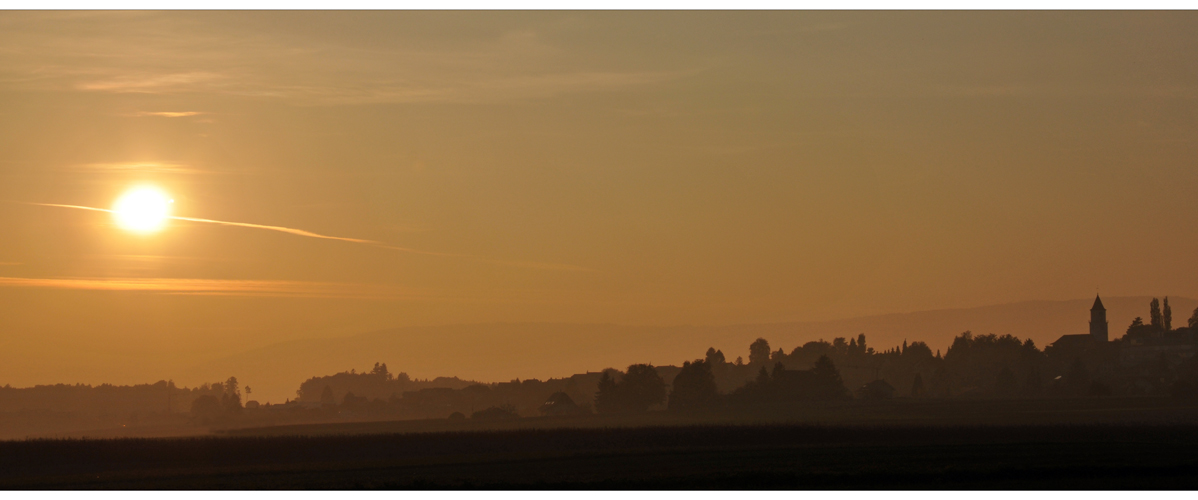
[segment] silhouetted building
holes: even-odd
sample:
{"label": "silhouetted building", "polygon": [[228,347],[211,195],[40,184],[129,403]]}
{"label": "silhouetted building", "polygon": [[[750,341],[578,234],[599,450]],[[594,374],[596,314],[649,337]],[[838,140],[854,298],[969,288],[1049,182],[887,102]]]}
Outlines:
{"label": "silhouetted building", "polygon": [[1169,366],[1176,366],[1195,356],[1196,338],[1194,329],[1189,328],[1180,328],[1173,330],[1166,330],[1130,332],[1123,337],[1119,357],[1119,363],[1124,366],[1134,366],[1162,362]]}
{"label": "silhouetted building", "polygon": [[1171,330],[1147,325],[1134,326],[1124,335],[1112,343],[1109,338],[1109,328],[1105,309],[1100,298],[1096,297],[1091,313],[1090,334],[1064,335],[1045,349],[1045,353],[1058,368],[1064,368],[1078,360],[1095,369],[1110,370],[1116,365],[1131,367],[1161,364],[1168,366],[1176,366],[1198,354],[1198,340],[1193,329],[1183,327]]}
{"label": "silhouetted building", "polygon": [[1129,339],[1120,351],[1120,363],[1126,366],[1138,365],[1163,360],[1170,366],[1176,366],[1195,356],[1194,336],[1192,331],[1170,331],[1159,337],[1136,339]]}
{"label": "silhouetted building", "polygon": [[1109,342],[1108,323],[1106,319],[1106,311],[1101,301],[1100,297],[1096,296],[1095,302],[1091,309],[1091,319],[1089,325],[1090,334],[1083,334],[1063,335],[1056,341],[1049,345],[1046,351],[1051,356],[1064,359],[1071,359],[1079,357],[1086,357]]}
{"label": "silhouetted building", "polygon": [[1064,335],[1046,347],[1044,353],[1057,371],[1063,370],[1079,360],[1087,366],[1110,366],[1115,362],[1117,345],[1109,341],[1109,326],[1106,317],[1106,310],[1100,298],[1097,294],[1094,303],[1090,311],[1089,334],[1082,334]]}
{"label": "silhouetted building", "polygon": [[1096,299],[1091,310],[1090,334],[1096,342],[1102,342],[1104,343],[1109,341],[1108,324],[1106,317],[1106,311],[1101,301],[1100,297],[1096,295]]}

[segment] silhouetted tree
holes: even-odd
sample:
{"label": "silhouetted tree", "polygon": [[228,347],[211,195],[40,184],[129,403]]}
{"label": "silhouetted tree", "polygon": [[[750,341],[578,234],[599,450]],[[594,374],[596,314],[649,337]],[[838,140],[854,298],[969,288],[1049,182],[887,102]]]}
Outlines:
{"label": "silhouetted tree", "polygon": [[717,366],[726,363],[725,357],[721,350],[716,350],[713,346],[706,351],[705,361],[709,364],[713,366]]}
{"label": "silhouetted tree", "polygon": [[598,413],[611,413],[620,411],[619,398],[617,394],[617,385],[609,371],[605,370],[602,374],[598,383],[598,390],[595,397],[595,408]]}
{"label": "silhouetted tree", "polygon": [[664,402],[666,397],[666,384],[653,366],[646,364],[631,364],[619,384],[618,393],[624,397],[624,405],[632,411],[645,412],[650,406]]}
{"label": "silhouetted tree", "polygon": [[754,365],[760,364],[765,365],[769,360],[771,351],[768,341],[763,338],[757,338],[750,346],[749,364]]}
{"label": "silhouetted tree", "polygon": [[348,392],[343,396],[340,408],[346,411],[358,413],[363,413],[368,410],[369,400],[365,397],[357,396],[352,392]]}
{"label": "silhouetted tree", "polygon": [[838,370],[832,361],[828,356],[821,356],[816,362],[812,370],[817,388],[819,399],[836,399],[846,397],[848,393]]}
{"label": "silhouetted tree", "polygon": [[783,375],[781,375],[785,370],[785,366],[780,362],[776,362],[770,374],[769,378],[772,380],[777,380]]}
{"label": "silhouetted tree", "polygon": [[595,402],[596,410],[602,413],[621,412],[644,412],[652,405],[662,403],[666,398],[665,383],[657,372],[650,364],[635,364],[629,366],[627,371],[619,382],[614,381],[606,371],[601,377]]}
{"label": "silhouetted tree", "polygon": [[925,392],[923,380],[921,374],[916,373],[912,385],[911,392],[911,396],[916,398],[924,396]]}
{"label": "silhouetted tree", "polygon": [[322,391],[320,398],[320,402],[325,405],[333,405],[336,403],[333,391],[331,387],[326,385]]}
{"label": "silhouetted tree", "polygon": [[848,345],[844,337],[838,337],[833,339],[832,346],[832,351],[837,354],[842,355],[847,354],[848,349]]}
{"label": "silhouetted tree", "polygon": [[224,413],[224,408],[219,399],[212,395],[204,395],[195,399],[191,405],[190,411],[193,418],[202,422],[207,422],[218,417]]}
{"label": "silhouetted tree", "polygon": [[243,408],[241,404],[240,393],[227,393],[222,396],[222,403],[228,412],[233,413],[239,413]]}
{"label": "silhouetted tree", "polygon": [[926,343],[920,341],[916,341],[905,347],[903,354],[903,358],[910,358],[916,361],[916,362],[930,360],[935,357],[930,348]]}
{"label": "silhouetted tree", "polygon": [[1164,331],[1172,331],[1172,316],[1171,309],[1169,304],[1168,297],[1165,297],[1163,303],[1163,311],[1162,315],[1163,327]]}
{"label": "silhouetted tree", "polygon": [[[744,366],[743,358],[739,356],[738,356],[735,361],[735,365],[738,366]],[[1198,310],[1196,310],[1195,314],[1198,315]]]}
{"label": "silhouetted tree", "polygon": [[434,379],[415,382],[405,373],[392,374],[385,363],[376,362],[372,368],[358,372],[354,369],[326,376],[313,377],[301,383],[297,396],[302,401],[318,402],[325,386],[330,386],[335,394],[353,393],[371,400],[388,398],[392,395],[426,388],[445,387],[460,388],[470,384],[454,377],[438,377]]}
{"label": "silhouetted tree", "polygon": [[238,413],[243,409],[241,403],[241,396],[238,390],[238,382],[235,377],[231,377],[224,383],[225,393],[222,397],[222,402],[227,411],[233,413]]}
{"label": "silhouetted tree", "polygon": [[668,409],[673,410],[686,410],[709,407],[713,406],[718,397],[716,383],[710,364],[704,360],[697,360],[693,362],[684,362],[681,370],[673,381],[668,403]]}
{"label": "silhouetted tree", "polygon": [[759,371],[754,381],[757,385],[762,386],[767,386],[771,379],[772,379],[768,371],[765,366],[762,366]]}
{"label": "silhouetted tree", "polygon": [[1154,297],[1150,303],[1150,323],[1155,331],[1161,331],[1163,328],[1163,321],[1159,300]]}
{"label": "silhouetted tree", "polygon": [[975,336],[967,331],[956,337],[944,357],[944,365],[954,386],[965,392],[976,391],[986,393],[996,388],[996,378],[1005,368],[1012,378],[1003,382],[1008,384],[1004,390],[1009,390],[1018,387],[1016,374],[1022,376],[1045,361],[1045,355],[1037,349],[1033,343],[1023,341],[1011,335],[1001,335],[990,334]]}
{"label": "silhouetted tree", "polygon": [[1188,326],[1191,328],[1198,328],[1198,308],[1196,308],[1191,316],[1188,321]]}
{"label": "silhouetted tree", "polygon": [[388,371],[387,367],[385,363],[380,363],[376,362],[371,372],[372,376],[373,375],[379,376],[385,379],[390,379],[391,377]]}
{"label": "silhouetted tree", "polygon": [[794,349],[789,356],[791,363],[804,366],[813,365],[816,360],[821,356],[828,355],[833,352],[832,344],[822,340],[808,342]]}
{"label": "silhouetted tree", "polygon": [[1126,336],[1134,338],[1135,337],[1142,337],[1149,336],[1154,332],[1158,331],[1156,327],[1152,325],[1145,325],[1140,317],[1136,317],[1129,326],[1126,332]]}

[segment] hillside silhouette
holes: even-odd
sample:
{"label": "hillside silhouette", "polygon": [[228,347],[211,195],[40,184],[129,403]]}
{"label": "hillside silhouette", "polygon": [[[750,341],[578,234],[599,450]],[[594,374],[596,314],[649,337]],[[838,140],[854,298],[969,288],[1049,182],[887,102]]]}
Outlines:
{"label": "hillside silhouette", "polygon": [[[452,422],[516,421],[523,419],[567,419],[660,414],[675,419],[720,417],[735,420],[808,418],[821,412],[835,420],[858,419],[875,411],[874,402],[894,402],[887,411],[893,419],[901,410],[913,417],[977,423],[965,410],[969,401],[989,401],[991,417],[1017,403],[1038,413],[1056,405],[1077,421],[1093,423],[1096,417],[1082,407],[1134,410],[1121,418],[1172,418],[1189,413],[1198,396],[1198,311],[1175,310],[1169,299],[1152,298],[1126,327],[1111,327],[1103,300],[1097,296],[1089,309],[1088,334],[1067,333],[1041,347],[1034,339],[1007,334],[961,332],[943,350],[918,340],[889,346],[872,341],[865,333],[788,344],[757,337],[747,344],[747,357],[713,346],[692,350],[675,347],[675,355],[691,358],[681,363],[653,363],[645,354],[625,368],[577,369],[569,376],[484,382],[451,376],[421,379],[378,362],[366,370],[349,369],[297,379],[293,398],[271,404],[234,376],[188,389],[169,382],[131,386],[52,385],[23,388],[0,387],[0,433],[7,437],[85,431],[89,426],[148,430],[146,425],[164,428],[171,434],[269,426],[425,420]],[[520,344],[510,343],[490,354],[514,366],[521,359],[510,355]],[[686,328],[674,328],[670,335],[687,334]],[[636,329],[623,329],[620,334],[638,333]],[[999,420],[1023,419],[1017,414]]]}
{"label": "hillside silhouette", "polygon": [[[453,375],[464,380],[493,381],[558,377],[645,362],[679,365],[712,346],[723,351],[730,362],[739,356],[748,357],[747,345],[760,336],[779,346],[794,346],[817,340],[866,334],[872,345],[891,347],[919,340],[934,350],[946,350],[959,333],[1014,335],[1044,347],[1062,335],[1084,333],[1092,299],[1062,301],[1030,301],[1001,305],[868,316],[829,321],[720,326],[681,326],[671,327],[583,324],[515,323],[407,327],[334,338],[297,340],[268,346],[191,367],[177,378],[191,380],[214,380],[235,373],[259,389],[259,399],[278,402],[295,397],[296,381],[357,367],[364,368],[382,360],[416,378],[428,379]],[[1123,328],[1135,317],[1147,315],[1145,309],[1152,297],[1105,297],[1111,328]],[[1175,310],[1188,312],[1198,306],[1198,300],[1170,296]]]}

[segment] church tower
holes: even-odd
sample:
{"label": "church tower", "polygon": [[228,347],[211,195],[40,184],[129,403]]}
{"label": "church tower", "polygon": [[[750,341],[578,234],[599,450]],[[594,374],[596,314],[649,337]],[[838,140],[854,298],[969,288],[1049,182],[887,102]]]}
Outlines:
{"label": "church tower", "polygon": [[1100,299],[1096,294],[1096,299],[1091,310],[1090,334],[1095,342],[1105,343],[1109,341],[1108,327],[1108,323],[1106,319],[1106,311]]}

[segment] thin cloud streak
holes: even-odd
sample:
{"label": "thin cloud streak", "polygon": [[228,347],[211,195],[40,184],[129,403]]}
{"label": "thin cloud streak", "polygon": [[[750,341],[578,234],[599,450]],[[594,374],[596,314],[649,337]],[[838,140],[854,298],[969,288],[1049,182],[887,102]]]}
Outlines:
{"label": "thin cloud streak", "polygon": [[[384,246],[381,242],[370,240],[324,235],[303,230],[278,226],[265,225],[246,223],[223,221],[199,218],[194,218],[174,216],[168,216],[169,219],[233,226],[272,230],[292,234],[314,238],[335,240]],[[401,249],[403,250],[412,251],[409,249]],[[110,209],[105,211],[112,212]],[[393,247],[399,249],[399,247]]]}
{"label": "thin cloud streak", "polygon": [[[567,264],[545,263],[530,261],[511,261],[481,257],[471,255],[428,251],[391,245],[373,240],[324,235],[300,229],[277,226],[215,220],[209,219],[172,216],[168,216],[169,219],[268,230],[281,232],[300,236],[349,242],[368,245],[391,250],[423,255],[463,258],[512,266],[554,270],[561,270],[593,272],[597,270]],[[77,209],[115,214],[114,210],[75,205],[23,202],[18,202],[31,205]]]}
{"label": "thin cloud streak", "polygon": [[651,71],[570,57],[571,51],[534,31],[507,31],[476,39],[427,45],[364,40],[332,42],[318,37],[292,37],[281,31],[213,34],[207,23],[220,22],[221,15],[187,16],[165,13],[131,16],[110,13],[88,18],[23,13],[0,23],[0,83],[7,89],[97,92],[125,94],[165,94],[202,93],[280,99],[303,105],[439,102],[488,102],[537,98],[571,93],[636,89],[687,76],[685,67]]}
{"label": "thin cloud streak", "polygon": [[157,292],[179,295],[241,296],[272,297],[382,299],[413,299],[427,296],[425,294],[387,286],[344,283],[267,280],[176,279],[168,278],[134,279],[61,278],[34,278],[0,277],[0,287],[42,288],[67,290]]}
{"label": "thin cloud streak", "polygon": [[191,111],[173,112],[168,111],[154,112],[143,111],[134,114],[131,116],[147,116],[171,118],[188,117],[209,114],[204,112]]}
{"label": "thin cloud streak", "polygon": [[210,72],[191,72],[187,73],[152,74],[144,75],[122,75],[99,81],[83,82],[76,85],[79,90],[104,91],[119,93],[162,93],[172,91],[176,91],[181,88],[189,88],[196,85],[205,84],[226,78],[222,75]]}

